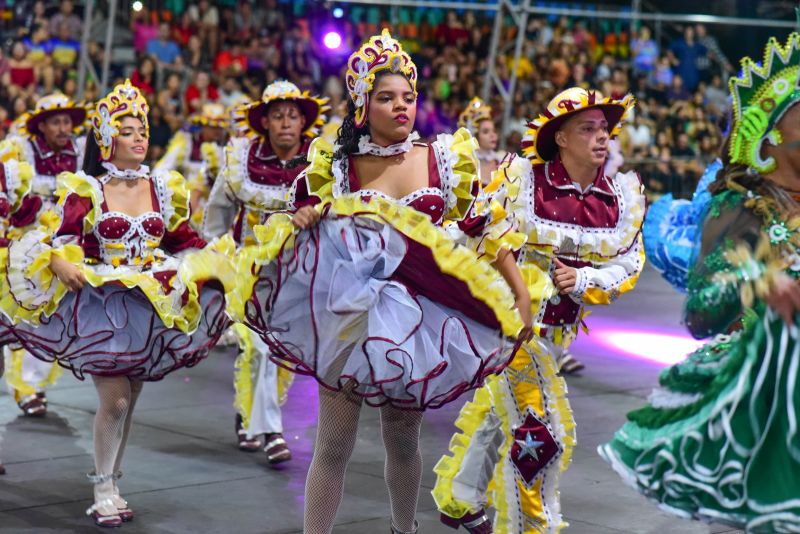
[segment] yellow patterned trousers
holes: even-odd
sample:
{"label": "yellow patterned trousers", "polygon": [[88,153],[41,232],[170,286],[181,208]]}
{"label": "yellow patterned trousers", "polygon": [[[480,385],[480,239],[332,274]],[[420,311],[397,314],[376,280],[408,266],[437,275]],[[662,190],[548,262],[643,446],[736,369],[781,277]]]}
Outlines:
{"label": "yellow patterned trousers", "polygon": [[570,463],[575,440],[575,425],[566,395],[566,383],[557,373],[556,360],[563,348],[543,338],[535,338],[520,349],[512,362],[502,374],[490,377],[462,409],[456,422],[460,432],[454,435],[450,444],[451,455],[442,457],[434,469],[438,477],[433,495],[441,512],[456,519],[487,506],[495,508],[494,532],[498,534],[528,534],[557,533],[565,524],[561,516],[558,486],[561,475]]}

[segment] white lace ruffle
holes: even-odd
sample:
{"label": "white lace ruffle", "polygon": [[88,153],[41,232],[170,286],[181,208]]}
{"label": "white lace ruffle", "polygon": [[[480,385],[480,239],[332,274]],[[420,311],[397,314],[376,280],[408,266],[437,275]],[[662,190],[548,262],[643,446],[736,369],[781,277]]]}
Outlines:
{"label": "white lace ruffle", "polygon": [[150,168],[146,165],[140,165],[138,169],[119,169],[112,162],[105,161],[100,164],[109,172],[98,179],[104,184],[114,178],[124,180],[150,179]]}
{"label": "white lace ruffle", "polygon": [[413,146],[414,141],[417,141],[420,137],[417,132],[412,132],[403,142],[383,147],[372,142],[369,135],[362,135],[359,140],[358,151],[353,155],[370,155],[382,157],[389,157],[409,152]]}

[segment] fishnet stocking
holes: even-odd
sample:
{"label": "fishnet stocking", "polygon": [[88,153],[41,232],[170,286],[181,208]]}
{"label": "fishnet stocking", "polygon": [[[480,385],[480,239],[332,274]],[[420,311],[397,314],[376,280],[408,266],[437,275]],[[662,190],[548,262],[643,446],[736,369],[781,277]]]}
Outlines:
{"label": "fishnet stocking", "polygon": [[415,516],[422,475],[422,459],[419,443],[420,430],[423,412],[397,409],[387,405],[380,409],[382,436],[386,451],[385,478],[390,497],[392,520],[394,527],[404,532],[413,532],[415,525]]}
{"label": "fishnet stocking", "polygon": [[117,457],[123,446],[123,440],[126,435],[125,427],[130,425],[129,416],[132,411],[132,392],[131,383],[127,377],[104,377],[92,376],[99,398],[99,405],[95,416],[94,427],[95,473],[101,476],[108,476],[107,480],[95,484],[94,491],[96,502],[112,498],[113,494],[114,484],[110,477],[114,472],[117,461]]}
{"label": "fishnet stocking", "polygon": [[144,383],[140,381],[130,381],[130,392],[131,392],[129,408],[125,420],[123,430],[122,440],[116,455],[114,466],[114,472],[117,473],[121,470],[121,465],[124,451],[128,441],[132,420],[132,415],[139,396],[143,388]]}
{"label": "fishnet stocking", "polygon": [[[318,428],[313,458],[307,476],[305,495],[304,534],[328,534],[332,531],[337,511],[342,498],[346,469],[355,445],[362,400],[349,390],[334,393],[320,386]],[[412,532],[415,525],[415,515],[422,473],[422,459],[419,447],[419,435],[423,412],[401,410],[386,406],[381,409],[381,423],[383,440],[386,452],[385,477],[391,500],[392,522],[397,529]]]}
{"label": "fishnet stocking", "polygon": [[[128,440],[132,421],[132,417],[135,406],[139,396],[143,388],[144,383],[140,381],[130,381],[130,389],[131,393],[130,402],[124,424],[122,438],[114,463],[114,475],[121,475],[121,463]],[[116,476],[113,482],[113,500],[118,509],[127,508],[127,502],[121,498]]]}
{"label": "fishnet stocking", "polygon": [[332,392],[325,388],[319,387],[319,403],[318,426],[313,458],[308,472],[305,491],[304,534],[329,534],[332,530],[336,514],[342,498],[344,481],[347,465],[355,445],[362,400],[348,390],[340,392]]}

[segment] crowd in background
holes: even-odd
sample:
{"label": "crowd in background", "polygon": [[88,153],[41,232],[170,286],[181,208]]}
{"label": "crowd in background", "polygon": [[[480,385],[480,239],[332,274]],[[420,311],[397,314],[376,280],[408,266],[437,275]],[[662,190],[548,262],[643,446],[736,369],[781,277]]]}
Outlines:
{"label": "crowd in background", "polygon": [[[458,115],[470,98],[481,93],[489,53],[494,14],[489,12],[346,5],[338,14],[324,2],[274,0],[250,2],[169,0],[143,3],[145,8],[120,15],[126,45],[135,51],[134,62],[111,61],[112,81],[130,77],[151,102],[151,158],[158,158],[175,130],[186,127],[187,118],[206,102],[234,103],[243,95],[256,99],[268,83],[285,77],[304,89],[330,97],[334,114],[344,114],[343,68],[348,53],[387,23],[413,56],[420,73],[417,127],[423,137],[454,130]],[[720,126],[728,108],[726,81],[734,68],[703,24],[677,29],[660,45],[648,27],[641,25],[633,35],[629,22],[562,18],[529,18],[520,63],[513,65],[515,26],[507,24],[495,65],[500,79],[507,87],[514,67],[518,76],[509,132],[500,147],[515,150],[524,134],[527,120],[533,118],[559,90],[575,85],[596,88],[606,95],[619,96],[631,91],[639,102],[635,116],[618,137],[627,167],[637,167],[652,192],[669,191],[689,195],[706,163],[716,157],[722,138]],[[82,30],[81,6],[69,0],[50,2],[18,2],[6,20],[8,41],[0,56],[0,128],[7,131],[15,117],[34,105],[37,97],[57,89],[73,97],[77,90],[77,68]],[[322,34],[334,28],[345,38],[340,51],[327,50],[321,42]],[[88,56],[97,73],[102,71],[104,49],[97,41],[89,41]],[[84,96],[89,100],[97,97],[97,81],[89,78]],[[490,99],[499,122],[504,110],[501,97]]]}

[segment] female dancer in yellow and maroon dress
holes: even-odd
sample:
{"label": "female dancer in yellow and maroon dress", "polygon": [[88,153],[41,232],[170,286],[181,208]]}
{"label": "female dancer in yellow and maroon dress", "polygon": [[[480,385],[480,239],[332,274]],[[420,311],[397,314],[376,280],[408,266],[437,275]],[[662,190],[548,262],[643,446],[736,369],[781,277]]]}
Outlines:
{"label": "female dancer in yellow and maroon dress", "polygon": [[[254,232],[258,243],[239,254],[240,276],[255,274],[239,292],[251,298],[241,304],[231,300],[231,313],[257,331],[271,347],[273,360],[295,372],[314,376],[320,384],[319,430],[306,486],[304,533],[330,533],[342,494],[344,476],[354,445],[362,402],[381,408],[382,434],[387,454],[385,476],[391,499],[392,532],[416,532],[415,514],[422,470],[418,438],[423,410],[445,405],[506,366],[521,338],[529,338],[531,321],[528,293],[510,251],[525,240],[508,226],[501,205],[476,202],[480,189],[474,140],[466,130],[439,136],[432,144],[418,143],[413,128],[416,112],[416,66],[386,30],[363,45],[349,60],[347,82],[352,104],[333,149],[321,138],[312,143],[309,167],[298,177],[288,195],[295,214],[276,214]],[[499,270],[470,250],[457,245],[441,227],[444,220],[456,221],[465,233],[483,237]]]}
{"label": "female dancer in yellow and maroon dress", "polygon": [[97,103],[88,140],[84,171],[61,175],[56,225],[27,233],[9,246],[0,303],[6,322],[13,321],[14,336],[30,354],[45,361],[55,361],[81,379],[90,374],[98,393],[99,405],[94,421],[95,471],[88,476],[94,484],[94,504],[87,512],[99,526],[117,526],[134,516],[117,487],[121,462],[130,429],[132,413],[144,381],[158,380],[177,369],[194,365],[206,356],[229,322],[224,313],[224,292],[218,279],[232,272],[227,256],[210,250],[188,253],[207,245],[190,227],[189,191],[181,174],[152,172],[143,163],[148,147],[147,103],[135,87],[126,81]]}

